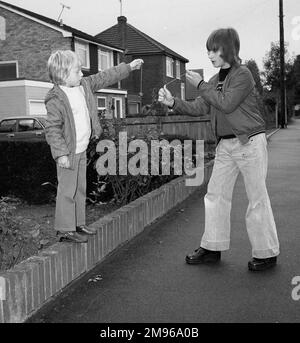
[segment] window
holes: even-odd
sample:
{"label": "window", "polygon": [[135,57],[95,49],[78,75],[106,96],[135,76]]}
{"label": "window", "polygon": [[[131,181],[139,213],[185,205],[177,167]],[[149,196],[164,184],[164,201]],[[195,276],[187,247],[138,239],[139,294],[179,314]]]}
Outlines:
{"label": "window", "polygon": [[[18,131],[20,132],[33,131],[35,126],[35,120],[31,119],[23,119],[25,120],[20,120],[19,123]],[[35,128],[38,129],[42,129],[40,126],[39,128]]]}
{"label": "window", "polygon": [[181,83],[181,99],[184,100],[185,100],[185,84],[183,83]]}
{"label": "window", "polygon": [[128,103],[128,111],[130,115],[132,115],[139,114],[140,112],[140,103],[136,102],[130,102],[132,103]]}
{"label": "window", "polygon": [[29,100],[29,111],[30,115],[46,115],[47,113],[46,107],[43,100]]}
{"label": "window", "polygon": [[0,125],[0,132],[3,133],[11,133],[16,131],[16,125],[17,121],[15,120],[3,120]]}
{"label": "window", "polygon": [[173,77],[174,74],[173,69],[174,62],[172,58],[168,57],[166,57],[166,75],[170,77]]}
{"label": "window", "polygon": [[106,105],[106,97],[97,97],[98,110],[105,110],[107,108]]}
{"label": "window", "polygon": [[90,63],[89,48],[89,44],[82,41],[77,41],[76,39],[75,44],[75,51],[78,55],[81,61],[82,65],[83,68],[88,69],[90,68]]}
{"label": "window", "polygon": [[105,50],[98,49],[98,67],[99,71],[102,70],[104,70],[112,67],[113,65],[113,53],[109,51],[103,51]]}
{"label": "window", "polygon": [[0,40],[6,40],[6,21],[4,17],[0,16]]}
{"label": "window", "polygon": [[43,128],[39,122],[37,120],[33,119],[21,119],[23,120],[19,120],[19,124],[18,129],[19,132],[34,131],[39,130],[43,130]]}
{"label": "window", "polygon": [[19,77],[18,72],[18,62],[16,61],[3,61],[5,62],[0,62],[0,81],[2,81],[16,79]]}
{"label": "window", "polygon": [[180,69],[180,61],[176,60],[176,78],[179,79],[181,78]]}

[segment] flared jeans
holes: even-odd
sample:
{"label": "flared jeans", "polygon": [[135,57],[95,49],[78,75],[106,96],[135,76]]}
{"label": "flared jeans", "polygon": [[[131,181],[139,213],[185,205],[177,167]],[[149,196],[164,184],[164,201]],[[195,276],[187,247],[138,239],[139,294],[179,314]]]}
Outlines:
{"label": "flared jeans", "polygon": [[246,226],[248,235],[252,248],[252,256],[258,258],[267,258],[279,255],[279,243],[273,214],[266,186],[267,167],[268,163],[267,142],[265,132],[251,137],[247,144],[241,144],[237,138],[227,139],[221,139],[216,149],[215,161],[211,177],[208,186],[207,193],[204,198],[205,208],[205,230],[201,242],[201,247],[209,250],[220,251],[228,250],[230,245],[230,217],[233,189],[239,172],[242,173],[249,202],[246,214]]}
{"label": "flared jeans", "polygon": [[64,232],[69,231],[76,231],[76,226],[85,225],[86,215],[86,170],[87,162],[86,151],[75,155],[74,160],[74,169],[68,169],[62,168],[57,165],[57,173],[58,185],[56,203],[55,220],[54,227],[56,231]]}

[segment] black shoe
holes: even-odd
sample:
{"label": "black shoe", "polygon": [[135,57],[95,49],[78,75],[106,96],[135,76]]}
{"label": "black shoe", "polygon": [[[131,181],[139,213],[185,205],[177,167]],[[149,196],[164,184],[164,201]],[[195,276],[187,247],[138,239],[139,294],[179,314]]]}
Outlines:
{"label": "black shoe", "polygon": [[204,263],[217,262],[220,260],[221,256],[221,252],[219,251],[211,251],[200,247],[193,253],[186,256],[186,263],[191,264],[199,264]]}
{"label": "black shoe", "polygon": [[271,268],[275,266],[277,262],[277,256],[273,257],[261,259],[255,258],[248,262],[248,269],[251,271],[262,271]]}
{"label": "black shoe", "polygon": [[87,238],[83,236],[78,234],[77,232],[70,231],[68,232],[59,232],[57,233],[60,237],[59,241],[62,242],[80,243],[87,243],[88,239]]}
{"label": "black shoe", "polygon": [[92,228],[89,228],[85,225],[80,225],[82,226],[77,226],[76,228],[76,232],[81,234],[92,235],[96,235],[97,233],[96,229]]}

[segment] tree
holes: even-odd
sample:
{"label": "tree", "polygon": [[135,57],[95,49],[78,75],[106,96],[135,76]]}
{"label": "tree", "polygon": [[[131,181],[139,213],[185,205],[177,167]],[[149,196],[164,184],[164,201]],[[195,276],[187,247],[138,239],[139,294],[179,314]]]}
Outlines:
{"label": "tree", "polygon": [[260,112],[264,119],[266,123],[266,128],[270,128],[275,126],[275,118],[274,114],[275,108],[275,103],[269,100],[265,93],[265,91],[262,84],[261,74],[262,74],[257,65],[256,61],[252,59],[249,60],[245,62],[245,66],[249,69],[254,79],[256,86],[257,94],[256,92],[257,98],[257,103],[259,107]]}
{"label": "tree", "polygon": [[[264,79],[263,84],[267,92],[266,96],[270,102],[272,98],[272,100],[280,106],[280,43],[278,42],[276,43],[272,42],[270,51],[266,53],[265,57],[263,61],[264,67],[264,72],[261,73]],[[294,58],[289,57],[287,48],[288,44],[285,42],[285,66],[286,88],[286,98],[287,102],[288,114],[290,116],[292,112],[292,108],[294,104],[295,83],[295,79],[293,71],[294,62]]]}
{"label": "tree", "polygon": [[293,73],[295,84],[294,101],[295,105],[298,104],[300,104],[300,55],[297,55],[294,62],[293,69]]}
{"label": "tree", "polygon": [[263,88],[261,78],[261,72],[260,72],[258,67],[256,61],[252,59],[249,60],[245,62],[245,66],[251,71],[253,77],[256,84],[257,91],[258,91],[261,96],[263,93]]}

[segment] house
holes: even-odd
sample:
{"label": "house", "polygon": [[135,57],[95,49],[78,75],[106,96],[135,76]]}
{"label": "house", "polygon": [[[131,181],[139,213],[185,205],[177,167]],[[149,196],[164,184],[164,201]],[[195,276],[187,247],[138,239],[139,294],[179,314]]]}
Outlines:
{"label": "house", "polygon": [[128,90],[128,102],[129,114],[135,114],[140,112],[140,102],[142,106],[151,104],[157,96],[158,90],[165,84],[169,83],[168,87],[172,93],[174,95],[185,99],[186,90],[185,86],[186,80],[185,76],[187,59],[147,35],[128,23],[126,16],[119,16],[117,24],[98,34],[95,37],[115,46],[118,46],[125,51],[122,57],[127,63],[136,58],[142,58],[145,62],[140,72],[132,74],[129,78],[121,81],[122,87]]}
{"label": "house", "polygon": [[[188,101],[192,101],[194,100],[200,95],[198,90],[197,87],[193,86],[188,80],[186,83],[186,100]],[[203,69],[191,69],[191,71],[193,71],[199,74],[204,78],[204,74]]]}
{"label": "house", "polygon": [[[124,51],[117,46],[104,42],[97,38],[57,21],[19,7],[0,1],[0,117],[15,115],[34,115],[46,113],[44,99],[49,89],[53,87],[48,77],[47,70],[47,61],[52,52],[59,49],[70,49],[78,53],[83,63],[83,74],[88,75],[118,64]],[[112,117],[123,118],[126,112],[127,90],[119,83],[105,89],[98,90],[95,96],[97,97],[99,114],[104,114],[108,118]]]}

